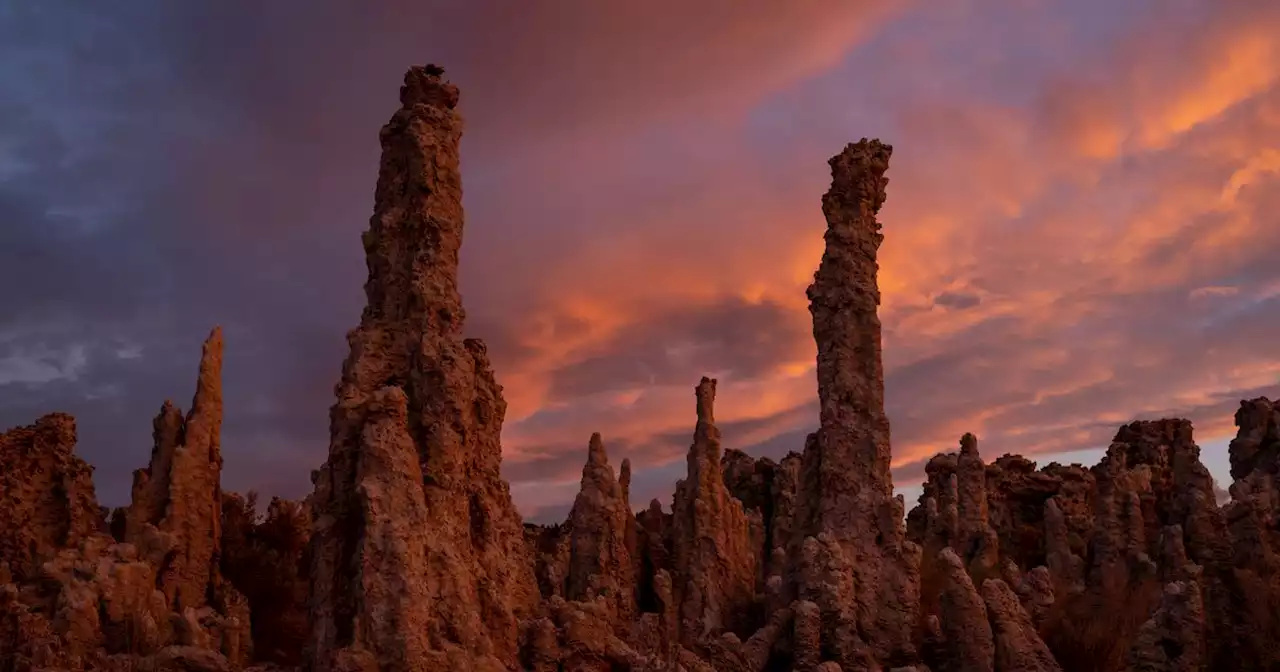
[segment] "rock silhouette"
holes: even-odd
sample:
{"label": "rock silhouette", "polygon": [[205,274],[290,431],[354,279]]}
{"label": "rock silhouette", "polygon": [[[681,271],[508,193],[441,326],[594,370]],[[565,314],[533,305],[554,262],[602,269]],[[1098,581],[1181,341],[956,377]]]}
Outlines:
{"label": "rock silhouette", "polygon": [[1230,500],[1220,506],[1188,420],[1160,419],[1123,425],[1097,466],[1045,465],[1011,454],[985,463],[973,433],[928,462],[922,495],[910,513],[892,484],[890,426],[885,410],[877,258],[891,147],[873,139],[850,144],[830,160],[832,184],[823,198],[826,252],[807,292],[817,348],[818,430],[782,460],[757,459],[722,443],[715,421],[716,380],[704,377],[696,386],[687,467],[667,510],[657,500],[634,512],[628,459],[615,472],[601,434],[590,436],[577,497],[564,524],[523,524],[500,473],[505,402],[481,341],[466,338],[457,266],[463,235],[459,92],[435,65],[407,71],[398,108],[380,133],[382,153],[372,219],[362,238],[368,269],[365,307],[335,388],[328,454],[306,502],[273,501],[261,517],[255,499],[221,490],[222,334],[215,329],[204,346],[192,408],[186,415],[167,401],[154,421],[150,464],[135,473],[131,504],[106,517],[95,499],[90,466],[74,455],[75,422],[55,413],[0,437],[0,670],[305,670],[313,672],[623,671],[982,672],[1280,670],[1280,573],[1276,508],[1280,499],[1280,404],[1265,398],[1242,401],[1230,450]]}

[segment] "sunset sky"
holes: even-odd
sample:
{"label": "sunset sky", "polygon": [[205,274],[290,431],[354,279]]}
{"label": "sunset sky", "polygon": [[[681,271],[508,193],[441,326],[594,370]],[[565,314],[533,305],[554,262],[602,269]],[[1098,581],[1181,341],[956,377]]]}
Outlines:
{"label": "sunset sky", "polygon": [[826,158],[863,136],[894,145],[880,259],[888,401],[898,487],[913,502],[925,459],[974,431],[986,458],[1017,451],[1041,460],[1094,462],[1119,425],[1137,418],[1190,417],[1214,475],[1226,479],[1226,445],[1239,399],[1280,395],[1280,3],[1273,0],[563,0],[175,2],[42,0],[0,3],[0,429],[58,410],[73,413],[104,504],[127,503],[131,470],[148,462],[152,418],[165,398],[189,405],[202,338],[218,323],[226,332],[223,488],[301,497],[328,449],[327,414],[346,348],[343,334],[358,323],[365,271],[359,238],[371,213],[380,127],[395,109],[397,87],[408,64],[439,63],[462,91],[466,234],[461,278],[470,334],[486,339],[508,402],[504,471],[527,519],[559,519],[575,495],[590,432],[601,431],[613,461],[633,460],[633,504],[669,497],[693,433],[695,384],[703,374],[720,378],[717,412],[726,447],[776,457],[798,449],[817,422],[814,347],[804,293],[822,252],[821,195],[830,183]]}

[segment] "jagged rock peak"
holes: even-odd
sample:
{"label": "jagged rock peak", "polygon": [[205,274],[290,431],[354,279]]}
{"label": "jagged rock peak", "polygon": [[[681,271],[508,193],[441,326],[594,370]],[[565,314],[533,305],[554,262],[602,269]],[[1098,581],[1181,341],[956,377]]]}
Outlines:
{"label": "jagged rock peak", "polygon": [[741,503],[731,495],[725,485],[721,465],[720,433],[714,424],[713,409],[716,381],[704,376],[695,389],[698,421],[687,458],[688,475],[677,484],[673,500],[672,540],[675,574],[683,581],[675,586],[680,606],[680,636],[690,645],[736,625],[753,598],[758,556],[753,518],[748,516]]}
{"label": "jagged rock peak", "polygon": [[457,284],[459,256],[463,236],[462,187],[458,148],[463,130],[463,120],[455,108],[459,92],[455,86],[415,66],[406,73],[401,91],[401,107],[380,132],[383,158],[375,194],[375,212],[363,237],[368,273],[365,289],[367,302],[362,321],[412,321],[414,329],[429,333],[460,335],[465,317]]}
{"label": "jagged rock peak", "polygon": [[221,583],[217,567],[221,544],[221,466],[220,435],[223,408],[221,378],[224,342],[221,327],[214,327],[203,344],[191,409],[185,416],[167,399],[153,423],[153,446],[149,466],[134,472],[131,504],[126,515],[126,541],[142,546],[151,526],[177,539],[178,546],[170,561],[170,569],[160,577],[161,588],[174,611],[205,606],[209,593]]}
{"label": "jagged rock peak", "polygon": [[[123,513],[125,544],[104,534],[66,535],[57,557],[41,565],[39,580],[21,587],[19,602],[0,607],[0,621],[17,616],[19,624],[19,647],[44,640],[57,655],[44,663],[48,669],[79,669],[81,662],[92,670],[105,653],[151,654],[168,643],[198,647],[204,656],[225,666],[242,666],[252,654],[248,601],[221,576],[222,516],[220,433],[222,415],[221,370],[223,341],[220,329],[215,328],[204,344],[192,407],[186,417],[171,403],[166,402],[154,424],[155,440],[149,467],[135,471],[134,502]],[[9,645],[0,640],[0,667],[5,667]],[[64,439],[74,442],[73,424]],[[60,486],[73,494],[75,487]]]}
{"label": "jagged rock peak", "polygon": [[709,479],[716,482],[724,482],[720,467],[721,457],[720,434],[714,419],[714,406],[717,380],[703,377],[695,389],[697,416],[694,441],[688,454],[689,478],[695,480]]}
{"label": "jagged rock peak", "polygon": [[332,413],[329,458],[315,478],[310,653],[315,672],[330,670],[347,658],[398,669],[410,658],[430,667],[458,657],[511,668],[516,664],[521,621],[532,615],[538,598],[532,559],[507,485],[501,478],[501,432],[506,406],[481,341],[461,338],[464,314],[458,287],[458,263],[464,227],[459,149],[464,124],[456,109],[458,89],[442,79],[440,68],[412,67],[405,75],[400,107],[380,132],[382,155],[371,226],[362,236],[368,269],[367,302],[358,327],[347,335],[350,346]]}
{"label": "jagged rock peak", "polygon": [[589,441],[588,460],[583,469],[579,493],[570,512],[567,524],[569,540],[565,595],[568,600],[586,601],[600,595],[606,602],[610,622],[628,622],[634,609],[633,595],[636,589],[631,545],[629,541],[628,528],[633,519],[622,484],[614,477],[600,433],[594,433]]}
{"label": "jagged rock peak", "polygon": [[[793,564],[799,561],[806,538],[827,534],[842,547],[840,553],[825,554],[827,558],[843,557],[851,563],[857,576],[830,599],[857,616],[857,623],[825,624],[824,637],[836,637],[848,653],[862,648],[853,632],[861,633],[870,656],[879,662],[915,658],[913,638],[919,604],[920,547],[905,540],[902,500],[894,496],[890,467],[890,426],[884,407],[884,387],[876,255],[883,238],[876,215],[884,200],[890,147],[876,140],[861,140],[831,159],[832,183],[822,202],[827,225],[824,255],[807,292],[817,348],[817,374],[820,409],[820,429],[805,442],[796,528],[792,532],[787,551]],[[819,588],[799,580],[801,596]],[[811,576],[837,571],[836,567],[825,567]]]}
{"label": "jagged rock peak", "polygon": [[222,419],[222,387],[221,380],[224,344],[221,326],[215,326],[202,345],[202,354],[199,365],[196,389],[193,397],[192,406],[187,416],[186,439],[190,440],[192,432],[198,434],[197,441],[208,442],[211,456],[216,456],[220,460],[220,440],[219,435]]}

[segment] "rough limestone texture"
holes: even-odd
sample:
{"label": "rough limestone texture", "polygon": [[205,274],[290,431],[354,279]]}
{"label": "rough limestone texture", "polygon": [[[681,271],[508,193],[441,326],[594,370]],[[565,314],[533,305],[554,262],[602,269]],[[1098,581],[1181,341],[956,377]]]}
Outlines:
{"label": "rough limestone texture", "polygon": [[[874,139],[852,144],[830,160],[832,183],[822,202],[827,222],[826,249],[812,285],[807,289],[817,349],[817,371],[821,426],[805,443],[798,530],[790,545],[793,559],[803,545],[802,537],[828,533],[840,544],[853,569],[852,594],[838,596],[838,601],[855,606],[856,632],[881,664],[916,659],[913,637],[919,605],[920,547],[906,539],[901,499],[894,496],[890,468],[889,421],[884,409],[884,387],[876,255],[883,238],[876,215],[885,200],[886,172],[892,148]],[[849,639],[854,633],[833,623],[824,636]],[[853,641],[842,647],[851,652],[861,647]]]}
{"label": "rough limestone texture", "polygon": [[630,624],[635,608],[635,565],[632,559],[633,550],[628,544],[628,529],[634,518],[622,485],[615,477],[600,434],[596,433],[590,438],[587,461],[582,472],[580,489],[568,518],[568,564],[564,594],[567,600],[589,601],[602,596],[610,608],[609,622]]}
{"label": "rough limestone texture", "polygon": [[937,559],[943,580],[939,603],[939,623],[944,654],[939,662],[939,672],[994,672],[995,646],[985,604],[966,570],[963,560],[950,548],[943,549]]}
{"label": "rough limestone texture", "polygon": [[956,471],[957,481],[957,520],[961,557],[975,574],[989,574],[999,565],[999,543],[997,533],[990,525],[988,499],[986,491],[986,467],[979,453],[977,438],[972,434],[966,433],[961,439]]}
{"label": "rough limestone texture", "polygon": [[[367,301],[359,326],[347,335],[350,348],[330,415],[331,438],[328,460],[314,478],[310,658],[311,669],[430,670],[463,659],[479,670],[516,666],[521,620],[533,615],[539,595],[519,516],[500,473],[500,435],[506,407],[482,342],[463,338],[464,313],[458,289],[458,259],[463,233],[459,147],[464,122],[456,110],[459,89],[443,80],[439,67],[411,67],[400,91],[401,106],[381,131],[382,159],[370,228],[362,235],[368,268]],[[416,463],[421,472],[403,471]]]}
{"label": "rough limestone texture", "polygon": [[1280,406],[1264,397],[1242,402],[1235,416],[1239,432],[1228,448],[1232,475],[1236,480],[1229,488],[1231,499],[1225,510],[1233,539],[1236,564],[1269,574],[1280,567],[1276,555],[1280,548],[1280,527],[1277,523],[1277,513],[1280,509]]}
{"label": "rough limestone texture", "polygon": [[1280,468],[1280,404],[1265,397],[1261,397],[1243,401],[1234,418],[1239,431],[1229,446],[1229,455],[1232,479],[1240,480],[1246,478],[1255,472],[1275,474]]}
{"label": "rough limestone texture", "polygon": [[221,574],[219,566],[222,546],[222,493],[220,483],[222,461],[220,439],[222,412],[221,372],[224,346],[221,328],[214,328],[204,343],[190,412],[185,415],[167,400],[153,423],[153,447],[149,467],[134,471],[132,501],[125,514],[125,541],[139,547],[150,546],[157,531],[171,541],[171,550],[156,560],[158,583],[171,610],[179,615],[192,614],[189,620],[210,632],[209,638],[229,642],[233,662],[242,663],[250,654],[250,611],[246,600]]}
{"label": "rough limestone texture", "polygon": [[[1084,562],[1095,527],[1095,478],[1084,466],[1052,463],[1038,470],[1035,462],[1016,455],[1006,455],[985,466],[983,479],[976,478],[976,460],[965,456],[970,469],[962,484],[960,477],[961,453],[940,453],[926,462],[926,480],[918,503],[907,516],[908,537],[925,547],[926,558],[936,554],[942,548],[950,546],[969,562],[970,570],[985,577],[997,574],[995,570],[1010,563],[1019,567],[1047,566],[1055,582],[1076,590],[1082,589]],[[961,534],[960,500],[966,500],[966,510],[977,514],[965,516],[969,534]],[[983,509],[972,497],[979,491],[985,496],[986,525],[980,523]]]}
{"label": "rough limestone texture", "polygon": [[172,637],[172,628],[181,618],[169,612],[163,593],[156,589],[155,558],[140,557],[137,549],[128,544],[117,545],[109,536],[91,535],[76,548],[63,549],[57,557],[42,565],[38,582],[20,587],[11,584],[0,589],[0,669],[24,669],[24,665],[55,669],[96,669],[104,666],[105,657],[115,654],[147,655],[155,652]]}
{"label": "rough limestone texture", "polygon": [[[1280,571],[1276,508],[1280,498],[1280,413],[1266,397],[1242,402],[1231,452],[1231,501],[1220,507],[1186,420],[1141,421],[1121,428],[1102,462],[1093,468],[1036,463],[1010,454],[984,465],[973,435],[962,437],[960,450],[930,459],[923,496],[903,526],[903,501],[892,496],[875,274],[889,147],[872,140],[851,145],[831,161],[833,183],[823,202],[827,248],[809,295],[818,350],[820,427],[803,448],[777,462],[722,448],[713,413],[715,380],[697,385],[698,424],[670,514],[657,502],[631,516],[629,462],[615,476],[599,436],[592,437],[574,510],[563,525],[523,527],[499,473],[504,405],[480,342],[463,339],[457,268],[462,228],[457,91],[431,65],[407,73],[399,110],[382,132],[383,161],[366,248],[368,304],[351,342],[331,414],[331,448],[305,509],[313,519],[307,634],[310,671],[762,672],[766,670],[914,672],[929,670],[1054,671],[1063,669],[1280,670]],[[166,404],[155,421],[152,463],[136,477],[133,505],[112,515],[111,537],[93,532],[102,524],[86,466],[71,456],[75,426],[63,415],[0,436],[0,458],[6,460],[0,511],[20,522],[0,530],[0,670],[250,671],[247,606],[219,575],[220,548],[239,548],[233,566],[262,567],[299,558],[246,559],[245,519],[219,530],[220,339],[216,331],[207,345],[191,414]],[[928,596],[920,584],[922,555],[927,559]],[[287,606],[302,601],[286,589]],[[1116,618],[1099,628],[1098,614]]]}
{"label": "rough limestone texture", "polygon": [[154,444],[149,467],[134,472],[133,499],[126,517],[126,540],[137,544],[149,524],[172,536],[176,546],[161,568],[161,586],[172,608],[180,613],[187,608],[197,609],[206,606],[211,587],[219,583],[217,566],[221,543],[221,469],[220,432],[222,420],[221,374],[223,343],[221,330],[215,328],[203,345],[195,393],[190,412],[185,416],[167,400],[154,423]]}
{"label": "rough limestone texture", "polygon": [[[36,575],[14,576],[0,603],[0,669],[23,669],[24,664],[71,670],[137,669],[161,664],[158,658],[166,647],[181,646],[202,650],[201,658],[229,668],[243,666],[252,655],[249,606],[245,598],[220,576],[221,510],[219,432],[221,421],[220,368],[222,349],[221,334],[216,328],[205,344],[192,411],[185,418],[168,403],[156,423],[157,439],[150,467],[135,473],[135,503],[122,513],[124,543],[89,528],[100,524],[97,513],[79,526],[63,522],[56,553],[37,567]],[[50,485],[48,495],[60,497],[73,492],[80,509],[98,511],[90,484],[74,480]],[[75,439],[74,422],[62,415],[51,425],[44,420],[36,426],[58,429],[37,442],[42,446],[54,436],[68,458]],[[43,478],[61,478],[68,473],[62,461],[51,462],[57,469],[14,461],[27,482],[38,483]],[[43,519],[25,520],[16,528],[26,534],[51,539]],[[45,514],[67,520],[67,508],[52,500],[43,504]],[[75,470],[88,480],[88,466]]]}
{"label": "rough limestone texture", "polygon": [[1166,585],[1159,605],[1149,621],[1143,624],[1129,653],[1127,669],[1131,672],[1191,672],[1205,669],[1205,619],[1200,586],[1196,581],[1177,581]]}
{"label": "rough limestone texture", "polygon": [[76,421],[68,414],[54,413],[42,417],[32,426],[15,428],[0,434],[0,522],[0,584],[7,579],[21,581],[35,577],[44,561],[51,559],[64,547],[74,546],[100,528],[101,521],[92,478],[93,468],[73,453],[76,441]]}
{"label": "rough limestone texture", "polygon": [[[1037,470],[1033,461],[1007,455],[986,466],[985,481],[988,521],[999,537],[1000,573],[1035,626],[1048,630],[1061,650],[1079,666],[1082,646],[1132,653],[1148,663],[1157,654],[1212,669],[1272,669],[1280,658],[1267,643],[1275,638],[1280,617],[1280,564],[1277,560],[1276,478],[1279,472],[1275,405],[1265,398],[1243,401],[1235,419],[1240,429],[1231,449],[1234,482],[1230,487],[1231,501],[1217,505],[1214,485],[1193,438],[1191,422],[1178,419],[1135,422],[1121,427],[1102,461],[1091,469],[1053,464]],[[948,453],[929,460],[922,499],[909,517],[910,534],[934,554],[947,547],[971,550],[974,534],[964,534],[961,510],[980,511],[974,504],[962,505],[976,478],[959,479],[960,456]],[[1196,585],[1203,624],[1202,651],[1192,653],[1159,653],[1138,644],[1156,626],[1122,625],[1108,630],[1077,621],[1104,610],[1130,620],[1161,599],[1174,613],[1177,592],[1160,597],[1159,586]],[[969,563],[970,573],[987,572],[980,564]],[[1108,645],[1096,639],[1115,637]],[[1169,616],[1151,616],[1158,623]],[[1024,574],[1018,566],[1034,567]]]}
{"label": "rough limestone texture", "polygon": [[[1280,669],[1280,652],[1274,644],[1280,633],[1280,517],[1280,404],[1265,397],[1242,401],[1235,416],[1238,432],[1229,449],[1232,476],[1236,479],[1229,489],[1231,500],[1222,508],[1227,522],[1232,562],[1228,563],[1229,573],[1220,568],[1214,572],[1214,558],[1194,561],[1204,564],[1205,576],[1200,582],[1205,593],[1206,625],[1210,664],[1220,664],[1226,660],[1251,659],[1255,669]],[[1227,616],[1232,618],[1231,627],[1226,633],[1219,623]],[[1259,624],[1271,624],[1268,629]]]}
{"label": "rough limestone texture", "polygon": [[762,528],[758,514],[752,518],[739,500],[731,496],[724,482],[719,431],[714,421],[715,380],[703,377],[696,389],[697,421],[693,441],[687,456],[687,476],[677,484],[673,502],[673,549],[675,574],[683,580],[676,586],[680,609],[680,636],[685,645],[693,646],[724,630],[743,630],[747,625],[755,592]]}
{"label": "rough limestone texture", "polygon": [[987,579],[982,586],[982,593],[987,609],[995,644],[995,670],[1002,672],[1063,672],[1061,667],[1039,635],[1030,617],[1021,605],[1014,591],[1001,579]]}

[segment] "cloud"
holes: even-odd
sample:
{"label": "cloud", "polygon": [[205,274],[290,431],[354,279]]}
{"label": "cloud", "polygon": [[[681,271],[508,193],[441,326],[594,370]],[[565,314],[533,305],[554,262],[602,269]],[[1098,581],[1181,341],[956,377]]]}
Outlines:
{"label": "cloud", "polygon": [[201,338],[215,322],[226,328],[225,485],[299,497],[328,445],[326,417],[349,329],[358,320],[364,269],[357,235],[366,226],[377,159],[376,131],[390,112],[406,64],[439,61],[463,89],[467,232],[461,280],[472,334],[486,338],[508,402],[504,472],[523,511],[544,520],[561,514],[576,492],[587,436],[602,431],[615,464],[632,459],[634,502],[670,495],[692,435],[694,385],[702,374],[721,378],[717,408],[726,446],[777,457],[800,448],[816,422],[813,341],[804,293],[823,250],[820,196],[827,186],[826,159],[848,141],[878,134],[894,144],[881,262],[887,394],[900,487],[918,479],[920,462],[973,430],[990,458],[1009,450],[1047,457],[1103,447],[1126,420],[1172,414],[1191,416],[1204,443],[1227,435],[1237,399],[1279,391],[1280,363],[1271,353],[1280,298],[1280,160],[1279,19],[1274,2],[1189,0],[1170,7],[1099,0],[1022,2],[662,2],[636,9],[579,0],[512,6],[507,3],[221,3],[197,6],[141,1],[117,12],[51,0],[36,10],[15,8],[0,25],[0,84],[13,93],[0,109],[0,425],[26,424],[51,409],[74,412],[104,500],[119,504],[149,449],[149,419],[163,399],[190,394]]}
{"label": "cloud", "polygon": [[980,304],[982,300],[978,294],[950,291],[944,291],[936,296],[933,301],[934,305],[946,308],[961,310],[974,307]]}

